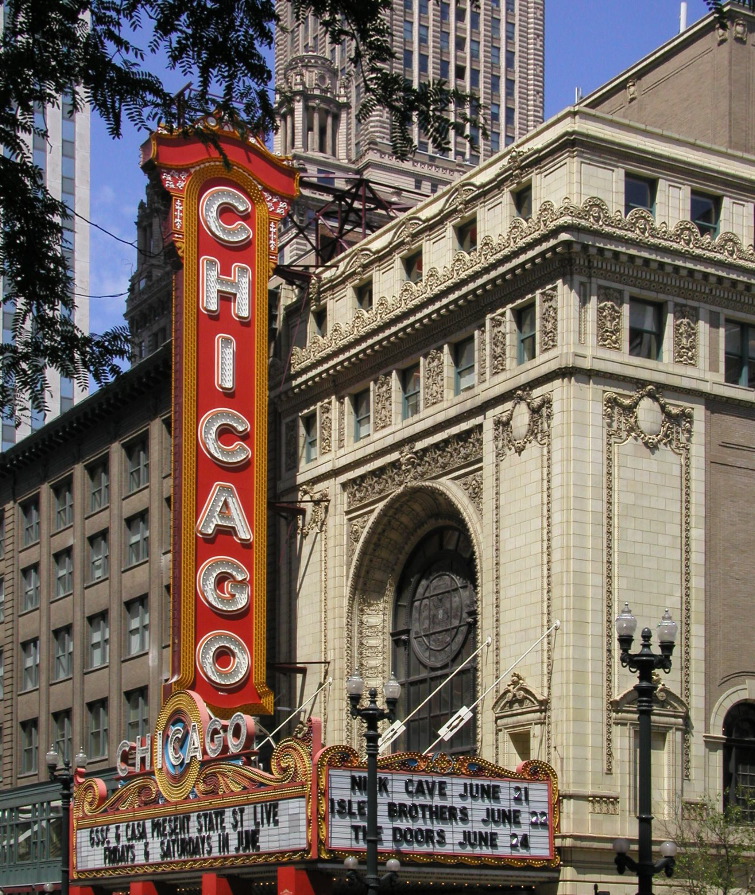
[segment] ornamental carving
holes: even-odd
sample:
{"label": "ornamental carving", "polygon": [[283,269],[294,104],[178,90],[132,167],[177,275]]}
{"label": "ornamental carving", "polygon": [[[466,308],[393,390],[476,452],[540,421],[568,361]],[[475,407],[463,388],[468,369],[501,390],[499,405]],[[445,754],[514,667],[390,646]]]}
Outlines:
{"label": "ornamental carving", "polygon": [[392,378],[390,374],[379,376],[375,384],[375,402],[374,425],[376,431],[387,427],[391,424],[392,418]]}
{"label": "ornamental carving", "polygon": [[506,368],[506,319],[505,312],[492,316],[490,321],[491,337],[491,354],[490,363],[491,375],[496,375],[505,372]]}
{"label": "ornamental carving", "polygon": [[493,713],[498,717],[508,714],[515,713],[520,714],[534,712],[541,714],[545,713],[548,705],[548,699],[538,694],[526,683],[524,678],[520,673],[514,672],[498,698],[493,703]]}
{"label": "ornamental carving", "polygon": [[479,472],[459,480],[459,484],[473,503],[480,517],[483,511],[483,479],[482,472]]}
{"label": "ornamental carving", "polygon": [[676,305],[674,309],[674,317],[673,350],[675,362],[696,367],[698,358],[698,313],[695,307],[688,305]]}
{"label": "ornamental carving", "polygon": [[595,796],[588,799],[590,813],[601,815],[618,815],[619,811],[620,801],[619,797],[603,796]]}
{"label": "ornamental carving", "polygon": [[550,290],[540,294],[540,343],[541,351],[544,352],[556,348],[558,341],[558,325],[557,294],[555,290]]}
{"label": "ornamental carving", "polygon": [[310,533],[315,532],[322,533],[328,513],[330,498],[327,488],[316,492],[304,484],[300,489],[300,502],[306,501],[309,508],[306,515],[298,517],[298,532],[306,537]]}
{"label": "ornamental carving", "polygon": [[403,447],[397,460],[348,481],[345,486],[347,507],[349,509],[382,497],[406,485],[438,478],[448,471],[482,459],[482,427],[469,430],[422,449],[417,449],[411,444]]}
{"label": "ornamental carving", "polygon": [[348,564],[351,565],[358,545],[365,529],[370,519],[370,515],[365,515],[353,520],[349,524],[349,537],[347,550],[348,552]]}
{"label": "ornamental carving", "polygon": [[481,384],[487,380],[487,337],[484,325],[479,332],[479,338],[477,339],[478,353],[478,380]]}
{"label": "ornamental carving", "polygon": [[338,401],[337,407],[338,411],[338,448],[343,450],[345,443],[345,398],[341,397]]}
{"label": "ornamental carving", "polygon": [[424,403],[426,408],[443,401],[444,384],[443,375],[444,357],[442,349],[437,348],[430,351],[426,359],[425,364]]}
{"label": "ornamental carving", "polygon": [[496,457],[499,461],[512,451],[520,455],[529,443],[535,441],[540,444],[545,444],[549,436],[552,412],[552,396],[548,393],[534,400],[529,389],[521,389],[516,392],[510,409],[494,419],[494,433]]}
{"label": "ornamental carving", "polygon": [[[517,218],[512,221],[507,232],[496,237],[485,236],[473,254],[456,253],[451,264],[440,269],[431,267],[418,283],[404,283],[396,296],[381,298],[371,310],[359,315],[349,324],[336,323],[326,336],[292,350],[291,371],[297,373],[311,366],[325,356],[337,352],[383,327],[386,322],[395,320],[431,298],[445,298],[450,288],[502,264],[522,250],[565,228],[577,225],[584,233],[621,239],[627,244],[688,257],[695,260],[733,262],[749,272],[755,271],[755,248],[743,245],[735,234],[726,231],[713,240],[708,234],[701,236],[696,224],[683,220],[671,228],[664,222],[659,222],[645,209],[633,209],[626,218],[620,211],[611,212],[603,200],[592,196],[579,205],[565,198],[559,207],[549,201],[543,202],[535,215],[526,220]],[[423,223],[415,217],[396,230],[395,244],[386,251],[394,251],[414,242]]]}
{"label": "ornamental carving", "polygon": [[[633,395],[624,396],[611,392],[605,394],[603,414],[605,426],[605,573],[604,642],[605,664],[604,695],[605,773],[613,773],[613,724],[616,705],[612,699],[614,670],[614,629],[613,620],[618,612],[614,590],[616,574],[616,525],[615,466],[617,446],[633,438],[652,451],[665,447],[673,451],[681,460],[681,539],[682,555],[680,647],[677,661],[681,667],[682,701],[688,707],[691,697],[690,661],[691,657],[692,523],[691,501],[692,481],[690,447],[693,431],[694,412],[692,408],[669,404],[654,385],[639,387]],[[685,780],[691,778],[691,730],[686,726],[683,736],[683,772]]]}
{"label": "ornamental carving", "polygon": [[477,186],[472,184],[462,184],[452,191],[445,204],[444,211],[447,209],[452,209],[457,217],[463,216],[474,201],[477,191]]}
{"label": "ornamental carving", "polygon": [[374,260],[374,253],[368,249],[359,249],[348,263],[347,268],[354,280],[359,280],[364,277],[366,269],[371,266]]}
{"label": "ornamental carving", "polygon": [[297,420],[290,420],[285,423],[284,432],[284,462],[286,471],[291,471],[295,469],[297,464],[298,443],[297,434]]}
{"label": "ornamental carving", "polygon": [[320,406],[320,453],[323,454],[329,453],[332,449],[332,406],[330,401],[325,401]]}
{"label": "ornamental carving", "polygon": [[597,338],[599,347],[614,350],[622,350],[622,318],[623,294],[621,290],[602,286],[598,286],[597,326]]}

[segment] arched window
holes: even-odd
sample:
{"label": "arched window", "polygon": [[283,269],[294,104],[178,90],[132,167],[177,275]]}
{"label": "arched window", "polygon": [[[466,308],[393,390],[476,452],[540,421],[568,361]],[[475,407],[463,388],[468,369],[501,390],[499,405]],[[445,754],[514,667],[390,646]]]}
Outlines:
{"label": "arched window", "polygon": [[755,821],[755,702],[739,702],[728,711],[724,720],[723,731],[726,741],[724,755],[724,788],[726,804],[742,806],[747,821]]}
{"label": "arched window", "polygon": [[[402,686],[402,700],[398,716],[403,719],[416,709],[448,675],[475,651],[476,597],[472,546],[468,536],[457,527],[447,526],[433,530],[422,539],[409,557],[398,584],[394,616],[394,670]],[[397,743],[398,749],[423,752],[436,740],[438,729],[463,705],[471,706],[476,697],[476,660],[472,660],[407,723],[407,731]],[[446,743],[439,744],[436,750],[451,753],[470,753],[476,750],[476,725],[474,717]]]}

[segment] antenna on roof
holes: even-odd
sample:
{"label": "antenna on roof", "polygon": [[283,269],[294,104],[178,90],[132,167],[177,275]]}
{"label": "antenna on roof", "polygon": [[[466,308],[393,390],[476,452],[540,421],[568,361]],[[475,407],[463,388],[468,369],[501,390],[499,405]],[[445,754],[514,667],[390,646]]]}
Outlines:
{"label": "antenna on roof", "polygon": [[679,33],[683,32],[687,27],[687,13],[688,5],[686,0],[682,0],[680,10],[680,14]]}
{"label": "antenna on roof", "polygon": [[576,87],[575,88],[575,104],[578,104],[582,99],[582,88],[578,86]]}

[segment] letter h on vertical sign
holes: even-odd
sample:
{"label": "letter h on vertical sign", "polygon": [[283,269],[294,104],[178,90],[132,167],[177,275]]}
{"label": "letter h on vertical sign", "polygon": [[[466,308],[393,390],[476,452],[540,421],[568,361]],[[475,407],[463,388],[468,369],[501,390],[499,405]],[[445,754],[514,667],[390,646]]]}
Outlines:
{"label": "letter h on vertical sign", "polygon": [[254,714],[272,712],[272,695],[265,682],[266,519],[267,515],[267,283],[277,257],[277,226],[298,191],[298,175],[288,164],[270,154],[263,145],[218,128],[217,147],[177,135],[156,132],[142,148],[142,166],[150,176],[158,176],[171,197],[171,209],[164,236],[184,263],[174,277],[173,356],[172,676],[164,695],[187,688],[195,691],[218,716],[227,717],[240,709]]}

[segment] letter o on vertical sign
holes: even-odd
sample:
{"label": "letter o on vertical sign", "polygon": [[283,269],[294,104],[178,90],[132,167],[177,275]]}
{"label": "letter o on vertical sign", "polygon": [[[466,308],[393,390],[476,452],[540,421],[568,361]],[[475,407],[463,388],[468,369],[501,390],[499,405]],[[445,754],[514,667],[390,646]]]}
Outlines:
{"label": "letter o on vertical sign", "polygon": [[248,649],[241,639],[229,632],[215,631],[204,637],[200,642],[197,649],[197,665],[204,677],[213,684],[222,689],[231,689],[243,682],[248,675],[251,663]]}

